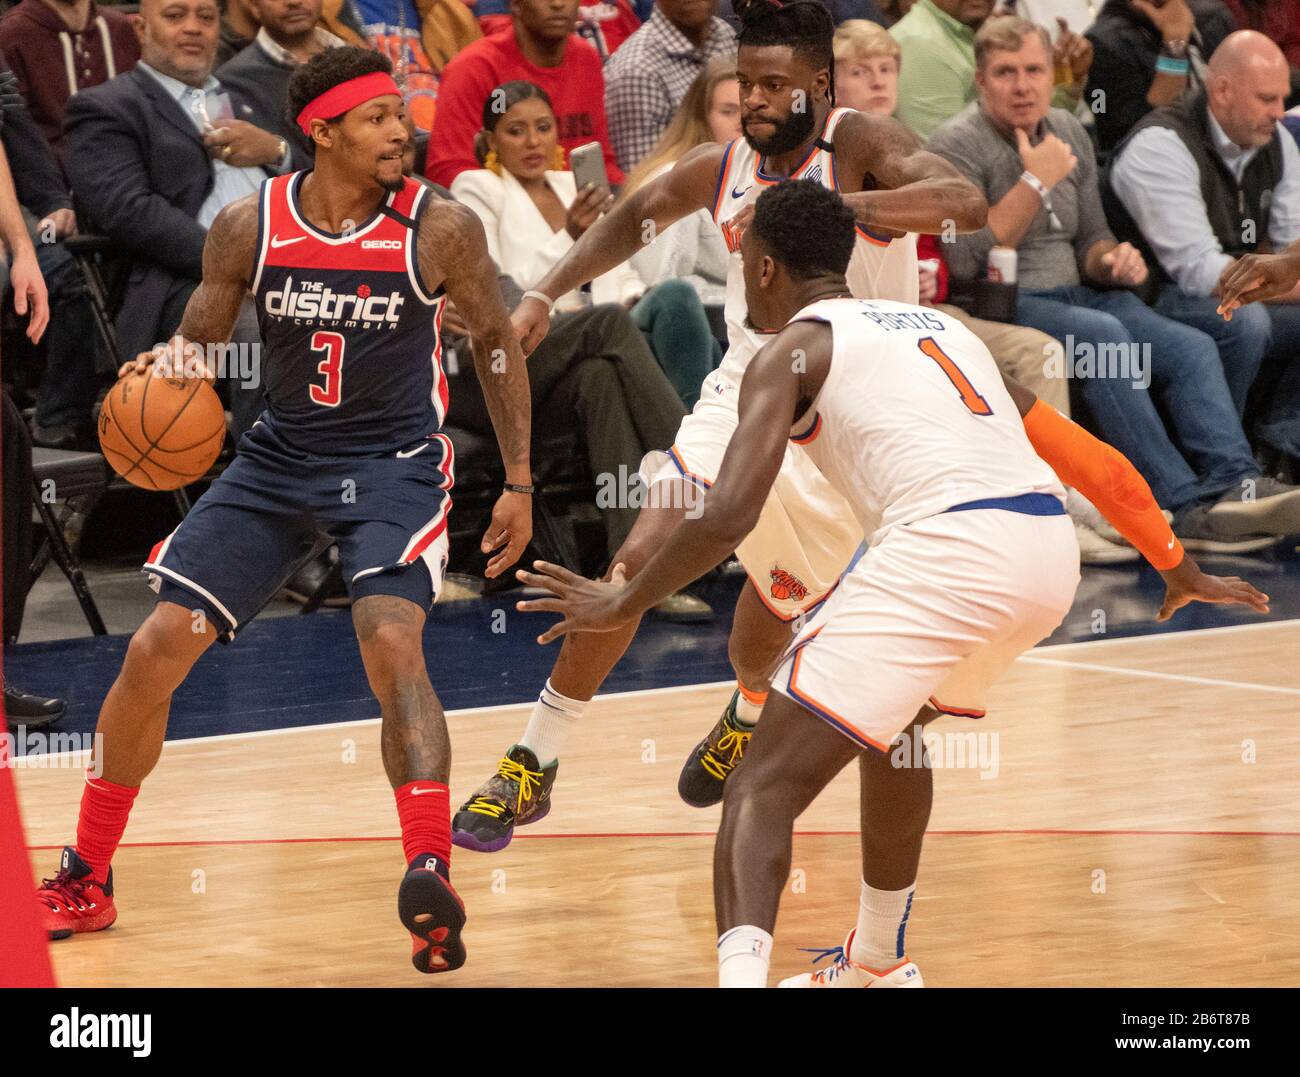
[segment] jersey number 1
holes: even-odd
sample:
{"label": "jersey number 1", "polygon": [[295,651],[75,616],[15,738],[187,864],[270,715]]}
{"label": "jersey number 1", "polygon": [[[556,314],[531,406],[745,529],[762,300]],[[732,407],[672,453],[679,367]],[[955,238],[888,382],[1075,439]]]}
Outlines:
{"label": "jersey number 1", "polygon": [[325,351],[325,356],[317,365],[317,371],[325,376],[324,386],[313,384],[309,385],[309,397],[316,404],[329,407],[337,407],[341,399],[342,367],[345,340],[340,333],[327,331],[317,331],[311,336],[310,347],[313,352]]}
{"label": "jersey number 1", "polygon": [[918,347],[922,353],[936,362],[957,389],[964,404],[972,413],[981,416],[993,415],[992,410],[985,398],[978,393],[954,361],[931,336],[918,341]]}

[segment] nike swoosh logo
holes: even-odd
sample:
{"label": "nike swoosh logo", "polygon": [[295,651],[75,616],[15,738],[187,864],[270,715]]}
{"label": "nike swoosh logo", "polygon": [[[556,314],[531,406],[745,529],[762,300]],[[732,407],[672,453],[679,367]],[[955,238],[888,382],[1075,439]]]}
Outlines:
{"label": "nike swoosh logo", "polygon": [[271,237],[271,247],[278,248],[298,242],[306,238],[305,236],[294,237],[290,239],[280,240],[278,236]]}
{"label": "nike swoosh logo", "polygon": [[1166,549],[1172,550],[1176,542],[1176,538],[1172,537],[1171,538],[1169,543]]}
{"label": "nike swoosh logo", "polygon": [[732,189],[732,197],[738,199],[744,196],[744,194],[753,186],[751,185],[739,191],[734,186]]}
{"label": "nike swoosh logo", "polygon": [[416,796],[433,793],[441,792],[441,790],[434,788],[426,788],[424,789],[416,789],[411,791],[411,796]]}
{"label": "nike swoosh logo", "polygon": [[397,452],[396,456],[400,458],[408,458],[423,451],[428,447],[428,442],[411,450]]}

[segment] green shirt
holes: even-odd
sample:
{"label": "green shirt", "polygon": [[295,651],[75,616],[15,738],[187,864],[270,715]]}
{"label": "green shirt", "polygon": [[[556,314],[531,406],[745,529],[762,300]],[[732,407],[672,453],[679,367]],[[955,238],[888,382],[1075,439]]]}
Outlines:
{"label": "green shirt", "polygon": [[927,139],[938,126],[961,111],[976,96],[974,46],[974,31],[935,6],[932,0],[919,0],[890,31],[902,52],[899,83],[899,98],[895,116],[922,139]]}
{"label": "green shirt", "polygon": [[[923,140],[927,140],[935,130],[976,98],[974,36],[976,32],[940,9],[930,0],[917,0],[909,12],[888,31],[901,49],[898,104],[893,115]],[[1071,94],[1065,86],[1056,86],[1052,100],[1053,106],[1073,111],[1078,101],[1078,93]]]}

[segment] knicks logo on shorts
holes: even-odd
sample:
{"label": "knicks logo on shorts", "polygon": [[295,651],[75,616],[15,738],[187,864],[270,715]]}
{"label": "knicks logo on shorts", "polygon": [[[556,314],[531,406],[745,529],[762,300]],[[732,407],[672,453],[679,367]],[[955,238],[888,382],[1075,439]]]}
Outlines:
{"label": "knicks logo on shorts", "polygon": [[780,601],[800,601],[807,597],[808,589],[797,577],[783,569],[777,567],[770,571],[771,583],[770,593],[773,599]]}

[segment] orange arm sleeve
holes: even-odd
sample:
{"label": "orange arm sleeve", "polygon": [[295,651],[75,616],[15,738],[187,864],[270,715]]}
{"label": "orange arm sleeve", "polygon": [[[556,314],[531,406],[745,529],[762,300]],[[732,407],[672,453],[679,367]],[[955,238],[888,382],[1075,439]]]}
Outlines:
{"label": "orange arm sleeve", "polygon": [[1166,570],[1176,567],[1184,556],[1182,548],[1160,510],[1146,482],[1123,454],[1108,444],[1097,439],[1039,399],[1022,419],[1031,444],[1040,457],[1051,466],[1063,482],[1078,489],[1156,569]]}

